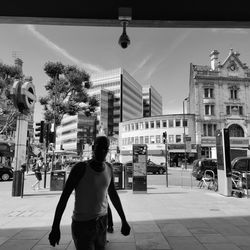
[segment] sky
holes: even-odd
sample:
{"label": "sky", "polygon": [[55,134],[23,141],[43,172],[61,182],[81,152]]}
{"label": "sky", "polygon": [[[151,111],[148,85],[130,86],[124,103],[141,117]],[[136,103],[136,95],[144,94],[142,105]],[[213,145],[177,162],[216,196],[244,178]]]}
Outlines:
{"label": "sky", "polygon": [[[38,98],[47,95],[44,86],[49,79],[43,69],[46,62],[61,62],[66,65],[75,65],[86,70],[90,75],[96,73],[121,67],[131,74],[142,86],[151,84],[162,96],[163,102],[163,114],[171,114],[182,113],[182,102],[188,96],[189,84],[190,63],[201,65],[210,65],[209,53],[215,49],[219,51],[219,60],[222,64],[232,48],[240,53],[240,60],[250,66],[250,29],[191,28],[141,28],[127,27],[127,33],[130,38],[131,43],[125,50],[118,45],[118,40],[122,32],[122,27],[102,27],[72,26],[8,24],[0,24],[0,62],[10,65],[14,64],[15,56],[23,59],[23,73],[27,76],[32,76]],[[34,120],[37,122],[43,119],[43,110],[41,105],[37,102],[35,106]]]}

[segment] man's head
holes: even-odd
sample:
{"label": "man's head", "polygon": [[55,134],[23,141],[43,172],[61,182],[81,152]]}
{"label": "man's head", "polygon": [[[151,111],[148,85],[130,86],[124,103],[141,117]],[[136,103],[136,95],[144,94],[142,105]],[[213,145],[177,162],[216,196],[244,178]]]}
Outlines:
{"label": "man's head", "polygon": [[108,138],[105,136],[99,136],[95,139],[93,147],[93,158],[98,161],[103,162],[105,159],[108,152],[109,147],[110,143]]}

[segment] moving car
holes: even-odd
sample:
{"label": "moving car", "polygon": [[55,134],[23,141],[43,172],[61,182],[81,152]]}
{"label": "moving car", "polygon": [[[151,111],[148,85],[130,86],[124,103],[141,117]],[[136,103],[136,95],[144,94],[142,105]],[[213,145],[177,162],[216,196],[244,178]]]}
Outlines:
{"label": "moving car", "polygon": [[3,181],[7,181],[13,179],[13,172],[12,168],[7,167],[2,165],[0,165],[0,179]]}
{"label": "moving car", "polygon": [[204,158],[202,159],[198,159],[193,162],[193,165],[192,176],[196,178],[196,180],[201,180],[203,176],[205,171],[208,170],[212,170],[214,173],[216,178],[217,176],[217,161],[216,159],[208,158]]}

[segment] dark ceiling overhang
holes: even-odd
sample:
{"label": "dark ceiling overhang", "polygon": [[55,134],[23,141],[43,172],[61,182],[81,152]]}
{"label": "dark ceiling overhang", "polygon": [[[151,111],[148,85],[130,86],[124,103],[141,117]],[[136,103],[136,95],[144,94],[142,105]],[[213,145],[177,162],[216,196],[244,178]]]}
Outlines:
{"label": "dark ceiling overhang", "polygon": [[240,2],[233,4],[229,1],[222,0],[220,1],[166,1],[155,0],[153,1],[119,0],[101,1],[92,0],[50,1],[31,1],[9,0],[1,3],[0,14],[0,23],[37,24],[48,25],[73,25],[96,26],[111,26],[115,27],[121,25],[118,19],[118,11],[119,7],[131,7],[132,11],[132,19],[128,26],[133,27],[190,27],[197,28],[206,27],[229,28],[250,28],[250,10],[247,6]]}

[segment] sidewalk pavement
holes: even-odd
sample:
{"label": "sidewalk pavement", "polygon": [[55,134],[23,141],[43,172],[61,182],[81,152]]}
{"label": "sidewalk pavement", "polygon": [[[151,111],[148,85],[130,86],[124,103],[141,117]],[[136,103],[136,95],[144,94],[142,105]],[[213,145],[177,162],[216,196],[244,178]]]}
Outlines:
{"label": "sidewalk pavement", "polygon": [[[132,190],[118,190],[127,219],[131,226],[131,234],[126,237],[122,236],[120,232],[120,218],[111,204],[115,227],[115,232],[112,234],[108,234],[108,239],[107,250],[151,250],[158,249],[163,250],[167,249],[176,250],[199,250],[203,249],[214,250],[245,250],[250,249],[250,199],[246,198],[226,197],[214,192],[205,189],[158,186],[149,186],[146,194],[134,194]],[[18,197],[12,197],[10,191],[1,192],[0,199],[0,250],[27,250],[64,249],[71,250],[75,249],[71,237],[70,226],[74,199],[74,195],[71,195],[66,209],[63,216],[61,226],[61,240],[59,246],[54,248],[49,246],[48,236],[53,218],[56,205],[62,191],[49,191],[49,188],[34,192],[26,187],[24,198]]]}

